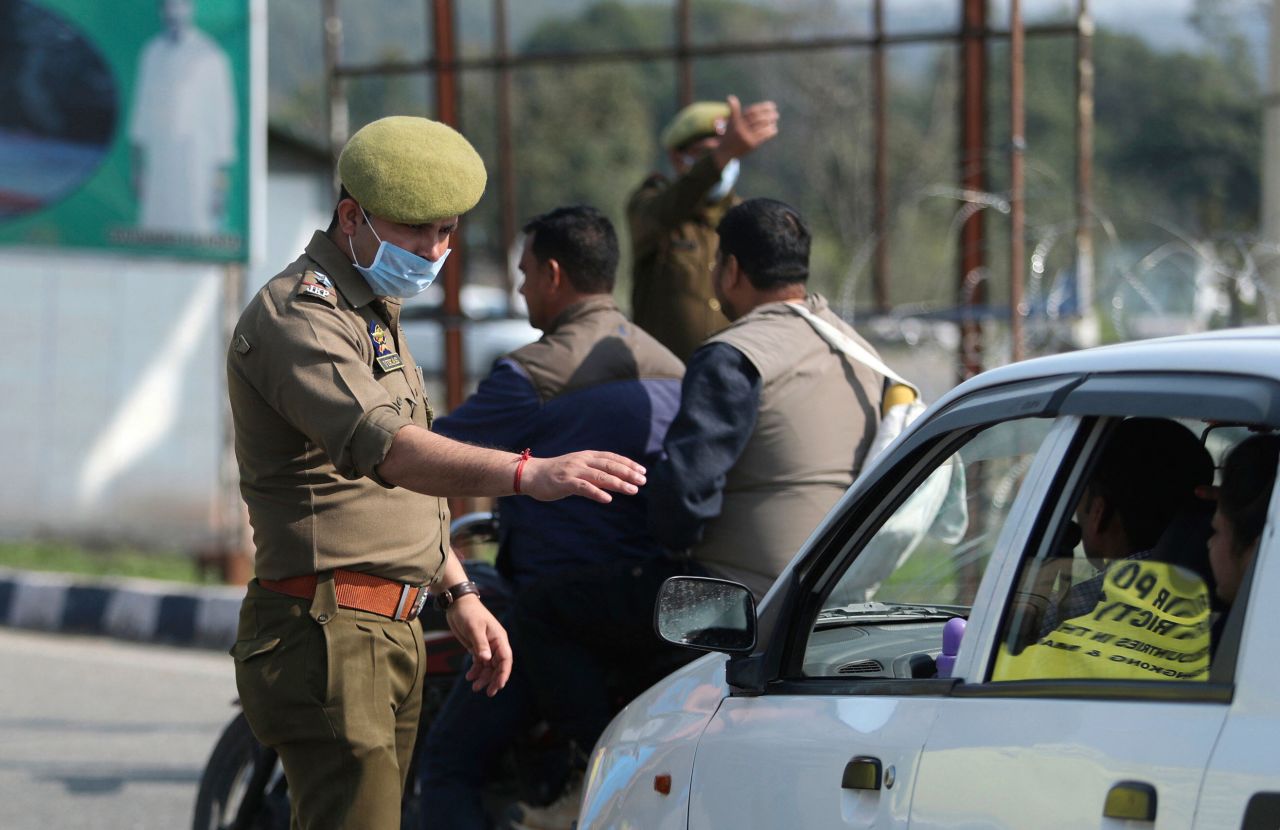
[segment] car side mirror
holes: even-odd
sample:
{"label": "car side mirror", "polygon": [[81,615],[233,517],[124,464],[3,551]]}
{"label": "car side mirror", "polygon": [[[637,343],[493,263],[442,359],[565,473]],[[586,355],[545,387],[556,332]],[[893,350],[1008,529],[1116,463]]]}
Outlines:
{"label": "car side mirror", "polygon": [[662,586],[655,605],[654,628],[661,638],[676,645],[702,650],[736,654],[752,652],[757,642],[757,622],[754,598],[746,587],[734,582],[712,578],[678,576],[669,578]]}

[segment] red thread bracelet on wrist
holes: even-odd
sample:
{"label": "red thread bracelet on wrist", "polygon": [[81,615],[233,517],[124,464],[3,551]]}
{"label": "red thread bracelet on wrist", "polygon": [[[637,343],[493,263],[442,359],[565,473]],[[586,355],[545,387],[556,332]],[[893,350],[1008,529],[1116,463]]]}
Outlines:
{"label": "red thread bracelet on wrist", "polygon": [[525,463],[531,456],[531,450],[527,447],[520,455],[514,475],[513,488],[515,494],[521,494],[521,482],[522,474]]}

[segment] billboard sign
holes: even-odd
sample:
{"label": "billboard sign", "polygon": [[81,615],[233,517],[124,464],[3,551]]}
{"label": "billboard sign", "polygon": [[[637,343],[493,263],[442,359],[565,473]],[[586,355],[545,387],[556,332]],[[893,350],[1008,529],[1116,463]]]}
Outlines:
{"label": "billboard sign", "polygon": [[250,217],[250,0],[132,0],[126,3],[105,3],[100,0],[0,0],[0,99],[8,102],[0,111],[0,244],[107,249],[204,261],[241,262],[248,258]]}

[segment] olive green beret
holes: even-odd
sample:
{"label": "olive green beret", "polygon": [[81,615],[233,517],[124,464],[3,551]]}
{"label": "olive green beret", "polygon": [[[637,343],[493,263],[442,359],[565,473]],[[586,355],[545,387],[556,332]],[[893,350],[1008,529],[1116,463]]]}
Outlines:
{"label": "olive green beret", "polygon": [[469,141],[448,125],[421,117],[391,116],[371,122],[356,132],[344,147],[338,161],[339,178],[348,191],[368,213],[402,224],[419,224],[463,214],[475,206],[483,193],[487,178],[483,161]]}
{"label": "olive green beret", "polygon": [[660,139],[663,146],[669,150],[677,149],[694,140],[723,132],[723,123],[730,115],[730,107],[725,102],[704,101],[693,103],[681,110],[662,132]]}

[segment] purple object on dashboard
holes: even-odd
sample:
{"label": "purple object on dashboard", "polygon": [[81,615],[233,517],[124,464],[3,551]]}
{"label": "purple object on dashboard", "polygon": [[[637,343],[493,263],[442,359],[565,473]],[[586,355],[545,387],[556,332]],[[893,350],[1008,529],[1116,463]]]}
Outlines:
{"label": "purple object on dashboard", "polygon": [[950,620],[944,625],[942,637],[942,651],[936,661],[937,677],[950,677],[955,664],[956,658],[967,622],[964,618],[957,617]]}

